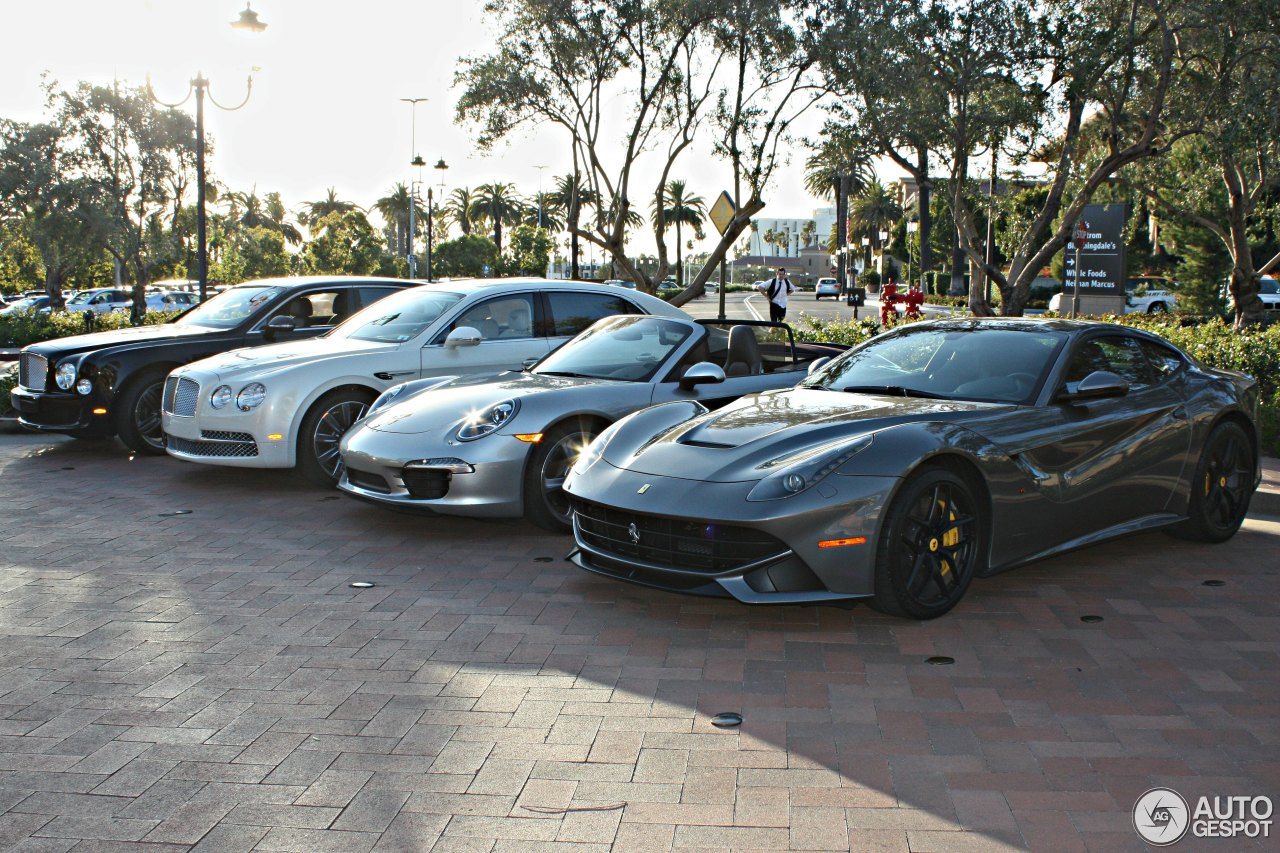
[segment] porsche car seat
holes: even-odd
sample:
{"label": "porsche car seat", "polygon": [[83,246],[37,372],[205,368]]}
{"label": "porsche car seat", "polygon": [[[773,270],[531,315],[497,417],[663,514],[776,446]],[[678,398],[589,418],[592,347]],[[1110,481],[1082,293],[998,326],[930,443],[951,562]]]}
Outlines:
{"label": "porsche car seat", "polygon": [[754,330],[748,326],[734,326],[730,328],[725,369],[726,376],[749,376],[763,374],[763,364]]}
{"label": "porsche car seat", "polygon": [[313,313],[313,308],[310,300],[306,297],[299,297],[290,302],[288,309],[288,313],[294,319],[296,328],[305,328],[311,326],[310,319]]}

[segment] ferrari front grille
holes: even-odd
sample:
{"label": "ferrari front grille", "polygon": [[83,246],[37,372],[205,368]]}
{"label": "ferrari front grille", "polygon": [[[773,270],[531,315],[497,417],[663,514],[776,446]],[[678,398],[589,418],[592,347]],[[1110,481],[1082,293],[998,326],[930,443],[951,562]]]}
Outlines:
{"label": "ferrari front grille", "polygon": [[749,528],[711,522],[637,513],[578,500],[574,505],[578,528],[584,544],[597,551],[625,560],[637,560],[654,565],[707,574],[717,574],[735,569],[787,552],[787,546],[771,535]]}

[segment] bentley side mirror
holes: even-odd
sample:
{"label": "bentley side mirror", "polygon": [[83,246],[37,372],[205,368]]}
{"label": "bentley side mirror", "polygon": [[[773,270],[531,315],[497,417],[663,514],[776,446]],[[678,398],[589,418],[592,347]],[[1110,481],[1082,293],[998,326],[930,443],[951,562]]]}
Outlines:
{"label": "bentley side mirror", "polygon": [[292,316],[286,315],[277,315],[270,320],[264,329],[264,338],[269,341],[275,340],[278,335],[294,331],[297,327],[296,321]]}
{"label": "bentley side mirror", "polygon": [[1120,397],[1127,395],[1130,385],[1126,379],[1112,372],[1099,370],[1091,372],[1079,382],[1074,392],[1064,392],[1058,395],[1057,400],[1069,403]]}
{"label": "bentley side mirror", "polygon": [[825,356],[816,359],[810,364],[807,370],[807,375],[811,375],[818,371],[831,361],[830,357]]}
{"label": "bentley side mirror", "polygon": [[444,346],[449,348],[460,347],[469,347],[479,345],[482,341],[482,336],[477,328],[466,326],[461,326],[451,331],[446,337],[444,341]]}
{"label": "bentley side mirror", "polygon": [[710,362],[699,362],[687,369],[679,381],[679,387],[685,390],[692,390],[695,386],[703,384],[719,384],[725,381],[725,373],[721,367]]}

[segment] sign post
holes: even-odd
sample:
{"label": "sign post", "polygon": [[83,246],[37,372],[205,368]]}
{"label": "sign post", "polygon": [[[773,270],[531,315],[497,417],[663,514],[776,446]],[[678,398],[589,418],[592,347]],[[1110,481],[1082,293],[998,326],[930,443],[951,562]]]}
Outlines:
{"label": "sign post", "polygon": [[1080,254],[1088,239],[1088,222],[1082,219],[1076,223],[1072,239],[1075,249],[1075,276],[1072,302],[1071,319],[1077,318],[1079,305],[1081,268],[1080,259]]}
{"label": "sign post", "polygon": [[[737,213],[736,204],[726,191],[722,191],[709,212],[709,216],[722,238]],[[718,290],[719,304],[719,319],[723,321],[726,317],[726,262],[722,257],[720,272],[720,285]]]}

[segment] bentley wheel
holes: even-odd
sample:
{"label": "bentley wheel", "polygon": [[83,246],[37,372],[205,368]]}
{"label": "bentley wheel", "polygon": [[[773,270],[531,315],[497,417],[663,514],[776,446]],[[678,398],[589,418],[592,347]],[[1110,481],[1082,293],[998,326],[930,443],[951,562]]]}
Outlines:
{"label": "bentley wheel", "polygon": [[887,613],[919,619],[931,619],[945,614],[960,600],[973,578],[979,557],[982,531],[978,505],[970,486],[961,478],[947,470],[931,469],[915,475],[906,482],[891,504],[886,516],[877,550],[874,607]]}
{"label": "bentley wheel", "polygon": [[1236,423],[1226,422],[1219,425],[1210,433],[1193,476],[1188,519],[1172,531],[1183,538],[1212,543],[1220,543],[1232,537],[1241,525],[1252,497],[1254,468],[1252,443],[1242,428]]}
{"label": "bentley wheel", "polygon": [[166,370],[152,370],[142,374],[129,383],[118,396],[114,405],[115,410],[116,432],[125,445],[138,453],[162,456],[165,452],[165,443],[160,410],[163,385],[167,374]]}
{"label": "bentley wheel", "polygon": [[524,491],[525,516],[531,522],[547,530],[563,532],[571,528],[571,511],[568,496],[563,490],[564,481],[580,453],[594,438],[598,431],[596,427],[588,423],[570,423],[548,432],[538,444],[526,468]]}
{"label": "bentley wheel", "polygon": [[304,477],[317,485],[331,487],[336,485],[342,470],[340,443],[343,436],[365,413],[372,402],[373,397],[369,392],[354,389],[335,391],[317,401],[302,422],[298,444],[298,467]]}

